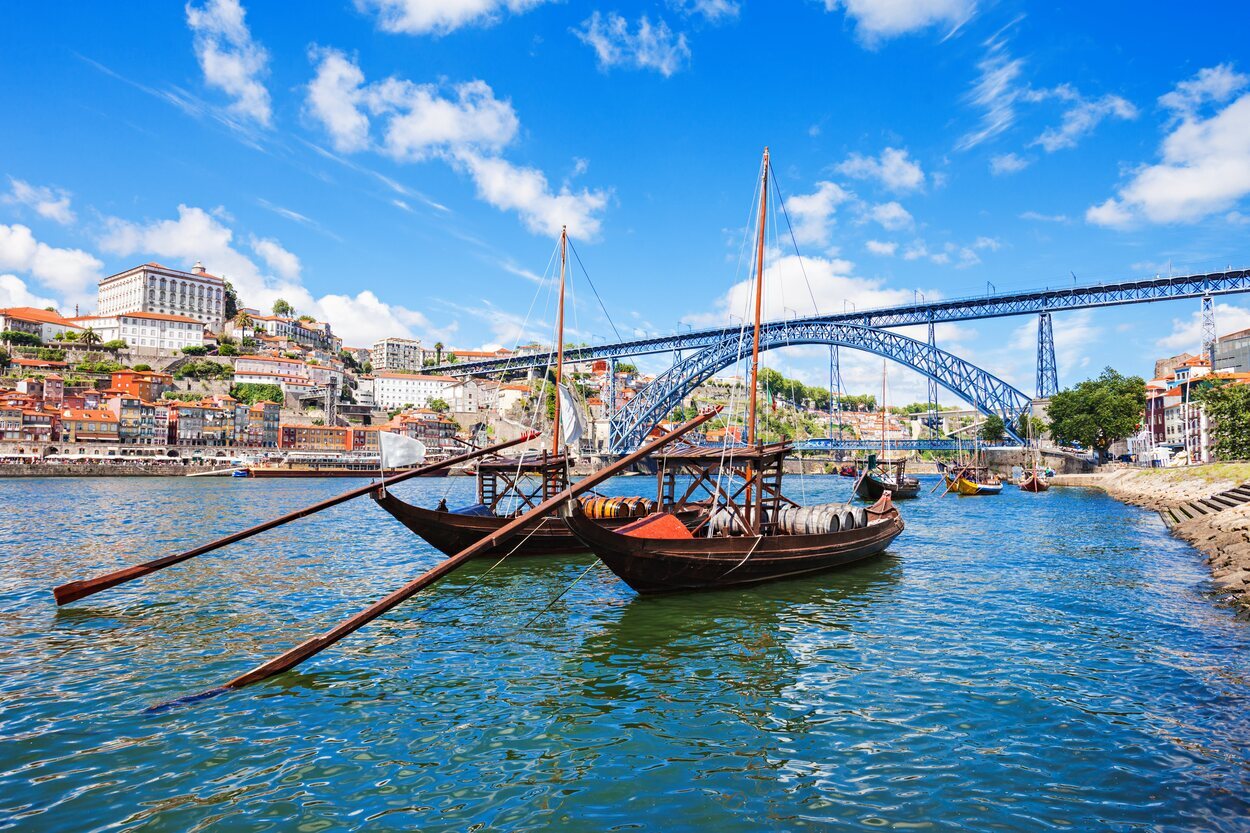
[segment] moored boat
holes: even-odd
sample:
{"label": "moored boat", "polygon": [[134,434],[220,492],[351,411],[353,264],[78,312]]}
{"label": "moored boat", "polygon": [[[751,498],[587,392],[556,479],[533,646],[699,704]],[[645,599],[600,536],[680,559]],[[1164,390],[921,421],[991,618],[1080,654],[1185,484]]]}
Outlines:
{"label": "moored boat", "polygon": [[944,467],[944,475],[949,491],[963,496],[996,495],[1002,492],[1003,484],[1001,480],[984,466],[962,465]]}
{"label": "moored boat", "polygon": [[870,457],[869,461],[865,464],[855,485],[855,494],[864,500],[875,501],[888,493],[894,500],[915,498],[919,496],[920,484],[919,479],[905,475],[906,461],[902,459],[891,461],[877,461]]}
{"label": "moored boat", "polygon": [[879,554],[904,530],[903,522],[887,492],[867,510],[840,503],[803,508],[781,492],[784,462],[792,448],[788,442],[765,444],[757,440],[760,335],[767,210],[770,181],[769,153],[764,149],[755,255],[754,322],[747,404],[745,447],[706,447],[669,451],[657,456],[657,501],[681,512],[696,495],[706,493],[715,506],[692,530],[670,513],[656,513],[614,530],[595,525],[574,509],[566,510],[565,523],[615,574],[640,593],[722,588],[802,575],[850,564]]}
{"label": "moored boat", "polygon": [[1021,490],[1034,493],[1047,491],[1049,488],[1049,484],[1041,470],[1031,469],[1024,472],[1019,487]]}

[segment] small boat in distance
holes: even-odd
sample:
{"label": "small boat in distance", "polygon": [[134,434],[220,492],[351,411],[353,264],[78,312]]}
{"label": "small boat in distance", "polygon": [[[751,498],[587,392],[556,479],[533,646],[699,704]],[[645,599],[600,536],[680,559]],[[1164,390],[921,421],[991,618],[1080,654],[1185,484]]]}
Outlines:
{"label": "small boat in distance", "polygon": [[957,464],[951,465],[939,464],[939,468],[942,470],[948,487],[947,491],[966,496],[995,495],[1002,493],[1003,484],[1001,479],[986,467],[967,464]]}
{"label": "small boat in distance", "polygon": [[855,494],[863,500],[875,501],[888,492],[893,500],[910,499],[919,497],[920,485],[919,479],[905,475],[906,460],[901,458],[896,460],[877,460],[875,455],[871,455],[863,466],[855,485]]}
{"label": "small boat in distance", "polygon": [[[248,476],[258,478],[314,478],[337,477],[376,478],[383,476],[380,455],[368,454],[292,451],[277,457],[269,457],[248,464],[244,470],[249,474],[233,476]],[[445,467],[420,476],[441,477],[447,476],[449,469]],[[419,466],[414,465],[386,469],[386,476]],[[430,458],[423,465],[435,462],[440,458]]]}

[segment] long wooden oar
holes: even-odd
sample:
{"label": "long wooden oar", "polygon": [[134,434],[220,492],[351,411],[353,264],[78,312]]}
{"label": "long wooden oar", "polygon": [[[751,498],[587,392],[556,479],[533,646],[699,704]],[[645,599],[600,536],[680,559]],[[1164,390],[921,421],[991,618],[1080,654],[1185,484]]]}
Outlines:
{"label": "long wooden oar", "polygon": [[521,444],[539,436],[538,432],[532,432],[516,439],[479,449],[401,473],[367,485],[189,550],[117,570],[91,579],[69,582],[53,589],[57,605],[64,605],[126,582],[148,575],[162,569],[284,524],[370,493],[381,486],[389,487],[402,481]]}
{"label": "long wooden oar", "polygon": [[[295,667],[403,602],[418,592],[445,577],[471,558],[488,549],[498,546],[570,499],[593,488],[633,463],[683,435],[717,414],[722,409],[718,407],[701,414],[670,432],[642,446],[637,450],[562,491],[469,547],[441,562],[433,568],[364,610],[320,635],[312,638],[248,672],[205,694],[242,687],[265,679]],[[191,699],[197,699],[203,695],[196,695]]]}

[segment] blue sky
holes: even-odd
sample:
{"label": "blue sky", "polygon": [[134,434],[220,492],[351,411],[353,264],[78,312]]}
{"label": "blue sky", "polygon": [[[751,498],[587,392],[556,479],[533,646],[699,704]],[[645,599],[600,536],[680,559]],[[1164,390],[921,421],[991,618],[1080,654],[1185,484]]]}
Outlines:
{"label": "blue sky", "polygon": [[[1173,4],[1138,4],[1130,14],[1097,5],[943,0],[677,0],[603,5],[535,0],[335,0],[299,5],[199,0],[191,4],[11,4],[4,9],[0,96],[0,306],[30,303],[91,308],[96,279],[149,259],[185,269],[198,259],[238,284],[246,304],[267,306],[279,295],[333,324],[354,345],[385,335],[410,335],[463,347],[503,344],[548,331],[546,271],[559,224],[565,223],[618,331],[624,336],[723,322],[738,310],[747,275],[738,258],[762,148],[768,144],[805,261],[807,284],[786,251],[773,262],[774,314],[812,309],[807,283],[822,310],[979,292],[1086,281],[1244,265],[1250,214],[1250,69],[1242,40],[1250,15],[1241,4],[1203,4],[1202,14],[1179,14]],[[1107,365],[1148,375],[1153,357],[1198,348],[1197,302],[1056,315],[1061,383],[1070,384]],[[1032,391],[1034,321],[1012,319],[945,327],[941,344]],[[826,371],[823,347],[771,353],[769,363],[816,383]],[[581,283],[572,339],[611,339],[614,331]],[[1233,300],[1217,310],[1220,331],[1250,326],[1250,301]],[[880,363],[847,357],[849,386],[870,389]],[[900,371],[893,382],[900,400],[923,391],[919,378]]]}

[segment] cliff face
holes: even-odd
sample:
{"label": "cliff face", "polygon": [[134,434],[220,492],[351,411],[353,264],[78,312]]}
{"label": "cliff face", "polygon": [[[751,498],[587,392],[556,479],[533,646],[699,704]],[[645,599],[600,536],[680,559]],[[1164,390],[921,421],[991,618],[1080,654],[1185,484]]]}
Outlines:
{"label": "cliff face", "polygon": [[[1106,473],[1060,476],[1052,480],[1053,485],[1084,486],[1101,488],[1119,500],[1155,510],[1160,510],[1207,497],[1250,482],[1250,463],[1232,463],[1169,469],[1127,469]],[[1190,519],[1176,525],[1172,532],[1190,543],[1206,555],[1217,592],[1250,611],[1250,502],[1237,507]]]}

